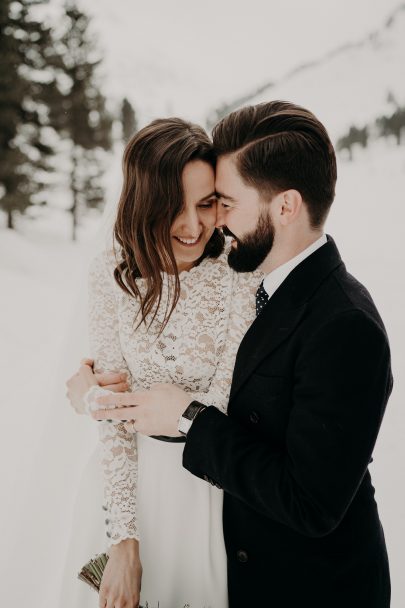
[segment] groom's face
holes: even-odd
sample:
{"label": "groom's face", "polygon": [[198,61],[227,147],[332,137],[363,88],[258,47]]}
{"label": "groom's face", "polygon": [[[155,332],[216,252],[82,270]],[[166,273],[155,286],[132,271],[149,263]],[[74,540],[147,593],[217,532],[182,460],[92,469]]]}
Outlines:
{"label": "groom's face", "polygon": [[247,272],[255,270],[265,259],[273,246],[274,236],[274,227],[271,217],[270,202],[264,200],[256,188],[246,185],[242,179],[231,156],[219,158],[217,162],[215,188],[218,195],[217,226],[223,229],[224,234],[233,237],[228,263],[235,270],[239,272]]}

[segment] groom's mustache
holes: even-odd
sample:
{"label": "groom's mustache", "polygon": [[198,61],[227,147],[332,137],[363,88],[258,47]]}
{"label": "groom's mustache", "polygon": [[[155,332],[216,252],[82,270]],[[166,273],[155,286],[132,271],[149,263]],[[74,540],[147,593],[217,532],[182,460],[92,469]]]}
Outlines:
{"label": "groom's mustache", "polygon": [[223,233],[225,236],[229,236],[237,240],[237,237],[225,226],[223,226],[222,229]]}

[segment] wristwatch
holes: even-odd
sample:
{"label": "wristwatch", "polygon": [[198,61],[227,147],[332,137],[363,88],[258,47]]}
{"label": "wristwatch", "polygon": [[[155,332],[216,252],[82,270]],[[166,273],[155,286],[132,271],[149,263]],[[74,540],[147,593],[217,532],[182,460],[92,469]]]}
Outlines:
{"label": "wristwatch", "polygon": [[200,412],[209,407],[197,401],[192,401],[183,413],[179,420],[178,426],[178,430],[182,435],[186,436],[194,420]]}

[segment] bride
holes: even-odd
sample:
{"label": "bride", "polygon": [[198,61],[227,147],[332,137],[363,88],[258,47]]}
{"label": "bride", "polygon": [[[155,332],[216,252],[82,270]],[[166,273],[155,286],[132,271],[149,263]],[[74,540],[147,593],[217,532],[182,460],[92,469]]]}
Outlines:
{"label": "bride", "polygon": [[[94,400],[103,392],[148,389],[154,383],[175,383],[192,394],[193,399],[212,404],[226,412],[235,358],[240,341],[255,317],[255,293],[263,276],[261,272],[238,274],[229,267],[224,236],[216,227],[215,154],[210,139],[201,127],[176,118],[156,120],[136,134],[127,145],[123,160],[124,182],[113,229],[114,246],[93,257],[89,273],[89,334],[92,360],[83,360],[79,371],[67,381],[68,395],[78,414],[101,408]],[[226,555],[222,530],[222,490],[192,475],[182,467],[183,438],[149,437],[132,431],[130,423],[99,421],[98,428],[106,529],[105,548],[109,556],[100,587],[99,608],[115,608],[148,604],[149,608],[181,608],[187,603],[193,608],[226,608],[228,604],[226,574]]]}

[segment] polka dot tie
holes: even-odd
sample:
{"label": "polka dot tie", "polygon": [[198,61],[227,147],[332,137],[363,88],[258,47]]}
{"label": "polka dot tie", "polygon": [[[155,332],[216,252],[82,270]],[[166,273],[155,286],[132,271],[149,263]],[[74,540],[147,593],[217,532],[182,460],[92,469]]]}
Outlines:
{"label": "polka dot tie", "polygon": [[256,296],[256,315],[259,315],[262,310],[269,300],[270,299],[268,294],[264,288],[263,285],[263,281],[262,281],[257,291]]}

